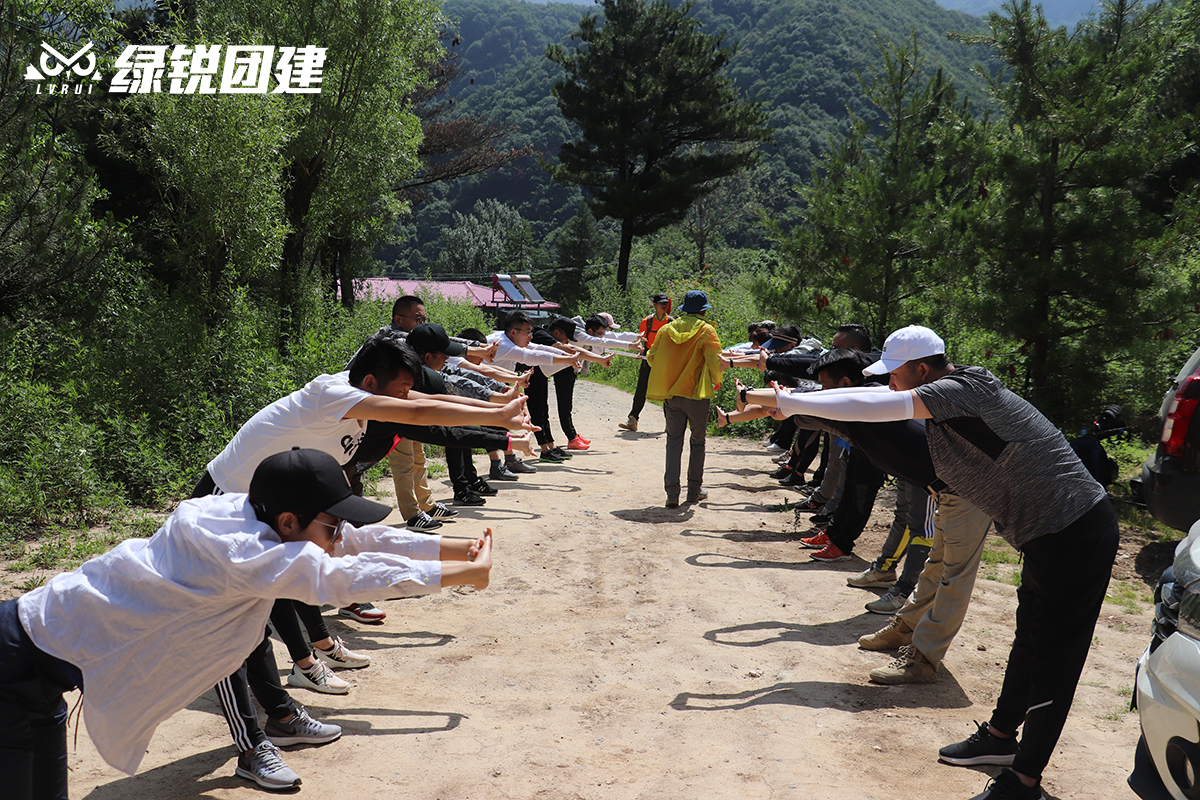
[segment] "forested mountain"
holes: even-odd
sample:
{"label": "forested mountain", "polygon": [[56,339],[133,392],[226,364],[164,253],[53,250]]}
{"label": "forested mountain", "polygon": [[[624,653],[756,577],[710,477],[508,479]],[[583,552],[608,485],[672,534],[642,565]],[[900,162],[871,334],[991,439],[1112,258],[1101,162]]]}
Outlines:
{"label": "forested mountain", "polygon": [[[857,76],[877,68],[880,56],[876,36],[900,42],[916,33],[930,70],[943,69],[963,94],[981,103],[987,102],[980,80],[971,70],[987,54],[946,38],[949,32],[980,32],[984,25],[979,18],[942,8],[931,0],[699,0],[693,12],[710,35],[724,31],[740,47],[728,73],[746,98],[765,104],[777,142],[765,148],[763,161],[776,181],[789,186],[806,181],[813,161],[845,127],[849,115],[870,116]],[[555,184],[539,164],[538,158],[552,160],[571,131],[551,96],[551,86],[563,76],[559,68],[543,56],[547,43],[566,42],[581,17],[595,8],[566,3],[538,4],[516,0],[447,0],[444,11],[456,24],[464,77],[451,88],[459,112],[518,127],[507,144],[532,147],[536,154],[501,172],[439,186],[432,199],[418,206],[411,221],[402,227],[405,244],[385,251],[380,259],[402,270],[425,273],[437,258],[439,232],[453,223],[452,212],[468,213],[478,199],[494,199],[515,207],[533,226],[534,241],[541,241],[574,214],[580,198],[578,190]]]}

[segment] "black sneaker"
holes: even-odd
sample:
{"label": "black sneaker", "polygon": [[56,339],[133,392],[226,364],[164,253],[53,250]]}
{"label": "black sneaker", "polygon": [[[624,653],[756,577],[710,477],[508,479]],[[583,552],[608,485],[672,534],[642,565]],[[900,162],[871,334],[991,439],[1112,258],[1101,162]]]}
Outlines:
{"label": "black sneaker", "polygon": [[536,466],[527,463],[517,456],[506,456],[505,465],[508,470],[518,475],[523,474],[533,474],[537,472]]}
{"label": "black sneaker", "polygon": [[997,737],[991,734],[986,723],[982,724],[976,723],[979,729],[966,740],[939,749],[939,760],[950,764],[963,766],[984,765],[996,765],[1007,766],[1012,764],[1019,747],[1017,739]]}
{"label": "black sneaker", "polygon": [[454,497],[454,504],[464,506],[481,506],[486,504],[484,498],[469,490],[461,494],[456,493]]}
{"label": "black sneaker", "polygon": [[795,471],[785,466],[782,466],[769,474],[769,478],[777,480],[781,480],[790,476]]}
{"label": "black sneaker", "polygon": [[432,518],[436,520],[444,518],[449,519],[457,516],[458,512],[450,508],[443,503],[439,502],[434,502],[433,506],[425,513]]}
{"label": "black sneaker", "polygon": [[498,490],[492,487],[482,478],[478,478],[475,482],[470,485],[469,490],[483,497],[490,497],[498,494]]}
{"label": "black sneaker", "polygon": [[426,532],[436,530],[442,527],[443,523],[433,519],[430,515],[423,511],[406,521],[406,527],[410,530],[422,532]]}
{"label": "black sneaker", "polygon": [[556,446],[550,450],[561,458],[565,460],[573,458],[573,454],[558,446]]}
{"label": "black sneaker", "polygon": [[518,480],[518,475],[511,471],[502,460],[492,461],[489,472],[489,479],[499,481],[514,481]]}
{"label": "black sneaker", "polygon": [[802,487],[806,486],[806,480],[802,474],[790,469],[788,469],[779,481],[781,486],[788,487]]}
{"label": "black sneaker", "polygon": [[551,450],[542,451],[539,458],[539,461],[549,463],[563,463],[567,459],[557,454],[554,449],[549,449]]}
{"label": "black sneaker", "polygon": [[975,796],[970,800],[1046,800],[1039,783],[1031,787],[1025,786],[1013,771],[1006,769],[988,783],[983,793]]}
{"label": "black sneaker", "polygon": [[813,526],[820,526],[827,525],[830,521],[833,515],[825,513],[817,514],[812,516],[809,521]]}

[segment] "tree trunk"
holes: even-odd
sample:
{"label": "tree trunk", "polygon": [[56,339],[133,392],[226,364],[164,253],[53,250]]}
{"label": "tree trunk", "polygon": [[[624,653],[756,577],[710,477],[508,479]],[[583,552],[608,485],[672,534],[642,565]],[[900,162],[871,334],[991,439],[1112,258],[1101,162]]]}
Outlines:
{"label": "tree trunk", "polygon": [[1036,328],[1033,332],[1029,374],[1030,379],[1029,400],[1038,409],[1044,408],[1047,367],[1051,340],[1052,325],[1051,320],[1050,277],[1056,250],[1054,213],[1057,200],[1056,185],[1059,155],[1059,141],[1054,137],[1050,143],[1050,150],[1043,181],[1041,203],[1042,226],[1037,263],[1039,273],[1036,278],[1034,303]]}
{"label": "tree trunk", "polygon": [[633,237],[633,219],[626,218],[622,220],[620,249],[618,262],[617,281],[622,291],[628,291],[628,280],[629,266]]}
{"label": "tree trunk", "polygon": [[278,347],[281,354],[286,354],[293,321],[292,312],[302,284],[302,270],[307,228],[307,217],[319,182],[324,159],[319,154],[306,162],[295,161],[286,170],[286,189],[284,195],[285,212],[290,229],[284,241],[280,268],[279,303],[279,319],[280,325]]}

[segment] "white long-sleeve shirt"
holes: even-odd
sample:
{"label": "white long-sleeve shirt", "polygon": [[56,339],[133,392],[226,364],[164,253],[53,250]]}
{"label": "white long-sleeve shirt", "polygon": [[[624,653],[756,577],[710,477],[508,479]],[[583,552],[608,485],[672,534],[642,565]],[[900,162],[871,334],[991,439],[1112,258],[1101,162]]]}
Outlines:
{"label": "white long-sleeve shirt", "polygon": [[493,362],[497,366],[514,371],[518,363],[533,367],[541,367],[543,374],[548,376],[565,368],[571,367],[572,363],[554,363],[554,356],[569,355],[552,346],[531,343],[524,347],[520,347],[513,343],[504,331],[496,331],[488,336],[488,343],[499,342],[499,347]]}
{"label": "white long-sleeve shirt", "polygon": [[140,764],[156,726],[236,670],[262,637],[275,599],[287,598],[318,606],[327,603],[340,607],[355,602],[438,592],[441,583],[440,538],[381,526],[346,527],[332,558],[311,542],[283,543],[273,529],[258,520],[243,493],[186,500],[151,539],[131,539],[18,599],[19,619],[36,647],[79,668],[84,678],[83,717],[99,754],[112,766],[132,776]]}

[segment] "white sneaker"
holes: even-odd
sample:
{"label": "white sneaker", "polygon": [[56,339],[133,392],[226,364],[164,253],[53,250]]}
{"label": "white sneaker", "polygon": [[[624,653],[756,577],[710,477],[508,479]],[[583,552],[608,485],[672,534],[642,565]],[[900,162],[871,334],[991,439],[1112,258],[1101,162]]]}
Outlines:
{"label": "white sneaker", "polygon": [[294,664],[292,671],[288,676],[287,681],[289,685],[329,694],[347,694],[350,688],[350,684],[330,671],[321,660],[315,660],[313,666],[306,670]]}
{"label": "white sneaker", "polygon": [[773,442],[769,442],[764,446],[768,453],[783,453],[788,451],[788,448],[783,447]]}
{"label": "white sneaker", "polygon": [[334,669],[357,669],[369,666],[371,662],[370,656],[348,650],[339,637],[333,637],[334,645],[330,650],[326,651],[318,647],[314,647],[317,659]]}

